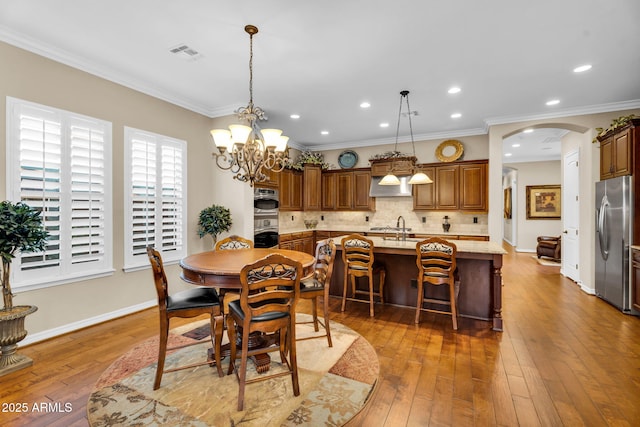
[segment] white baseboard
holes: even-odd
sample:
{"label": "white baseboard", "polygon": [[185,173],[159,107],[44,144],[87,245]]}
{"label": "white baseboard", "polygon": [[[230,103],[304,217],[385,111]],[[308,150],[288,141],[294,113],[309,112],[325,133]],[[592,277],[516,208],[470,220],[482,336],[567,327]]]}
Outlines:
{"label": "white baseboard", "polygon": [[20,341],[19,346],[21,347],[48,339],[107,321],[137,312],[157,305],[157,300],[152,300],[104,314],[57,327],[51,329],[28,335],[24,340]]}
{"label": "white baseboard", "polygon": [[530,249],[524,248],[524,249],[516,247],[515,250],[516,252],[531,253],[536,253],[536,249]]}

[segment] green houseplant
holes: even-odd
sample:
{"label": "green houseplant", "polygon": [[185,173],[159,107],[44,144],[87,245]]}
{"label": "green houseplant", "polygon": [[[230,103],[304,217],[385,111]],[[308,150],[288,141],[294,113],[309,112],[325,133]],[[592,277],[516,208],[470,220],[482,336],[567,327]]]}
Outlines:
{"label": "green houseplant", "polygon": [[17,252],[25,253],[45,250],[48,234],[44,227],[41,216],[39,211],[22,202],[14,203],[4,200],[0,205],[0,257],[2,261],[2,281],[3,307],[0,311],[0,376],[33,364],[32,359],[16,354],[17,343],[26,337],[27,332],[24,328],[24,320],[27,315],[37,311],[37,306],[14,306],[10,278],[11,264]]}
{"label": "green houseplant", "polygon": [[230,229],[232,224],[231,216],[229,209],[219,205],[213,205],[202,210],[199,215],[198,230],[199,237],[201,238],[208,234],[212,236],[215,245],[218,235]]}

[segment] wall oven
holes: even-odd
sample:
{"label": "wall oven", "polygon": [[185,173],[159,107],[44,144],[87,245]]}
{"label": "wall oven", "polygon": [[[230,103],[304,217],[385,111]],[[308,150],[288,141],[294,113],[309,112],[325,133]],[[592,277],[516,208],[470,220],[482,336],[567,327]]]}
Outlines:
{"label": "wall oven", "polygon": [[279,238],[278,216],[279,200],[278,190],[266,188],[254,188],[254,246],[257,248],[269,248],[278,246]]}

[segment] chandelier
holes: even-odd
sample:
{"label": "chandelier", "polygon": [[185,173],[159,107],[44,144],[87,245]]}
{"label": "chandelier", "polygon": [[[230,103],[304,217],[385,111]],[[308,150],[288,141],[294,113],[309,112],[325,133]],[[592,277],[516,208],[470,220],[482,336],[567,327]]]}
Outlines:
{"label": "chandelier", "polygon": [[219,153],[214,153],[217,166],[224,170],[230,170],[235,174],[233,178],[244,182],[248,182],[252,188],[254,183],[269,180],[264,171],[281,172],[288,160],[287,142],[289,138],[282,135],[282,130],[276,129],[259,129],[258,120],[267,120],[266,114],[260,107],[254,106],[253,99],[253,36],[258,33],[258,28],[252,25],[247,25],[244,30],[250,35],[249,84],[250,99],[248,105],[235,111],[240,121],[249,125],[237,124],[230,125],[228,129],[214,129],[210,131]]}
{"label": "chandelier", "polygon": [[[401,94],[396,133],[394,153],[398,153],[397,149],[403,101],[406,100],[407,114],[409,122],[409,126],[413,151],[413,156],[412,160],[414,167],[411,169],[413,174],[407,183],[411,184],[426,184],[434,182],[426,175],[415,168],[415,163],[416,159],[415,154],[415,146],[412,129],[411,117],[412,113],[410,109],[408,96],[410,91],[404,90],[399,93]],[[401,183],[397,176],[393,174],[394,168],[392,163],[392,167],[388,174],[384,176],[382,180],[378,183],[381,185],[400,185]]]}

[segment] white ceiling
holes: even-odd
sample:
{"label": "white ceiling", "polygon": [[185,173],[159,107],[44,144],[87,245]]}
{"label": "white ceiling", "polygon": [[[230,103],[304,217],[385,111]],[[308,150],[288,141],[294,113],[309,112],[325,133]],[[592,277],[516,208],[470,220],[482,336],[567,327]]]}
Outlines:
{"label": "white ceiling", "polygon": [[[80,1],[76,0],[3,0],[0,4],[0,39],[211,117],[227,115],[248,102],[249,36],[243,31],[246,24],[256,25],[260,31],[254,38],[254,100],[270,117],[265,127],[283,128],[294,146],[317,150],[389,143],[395,140],[400,90],[410,90],[413,131],[416,140],[453,138],[486,133],[490,125],[524,120],[640,108],[640,2],[636,0],[495,0],[488,2],[455,0],[436,2],[420,0],[315,1],[141,0]],[[184,59],[168,50],[184,43],[202,55],[197,61]],[[572,70],[582,64],[593,64],[592,70],[577,75]],[[404,118],[400,127],[401,141],[407,141],[408,125]],[[461,92],[452,96],[446,92],[452,86],[460,86]],[[545,106],[550,99],[560,99],[559,105]],[[358,107],[364,100],[372,104],[367,110]],[[302,116],[297,121],[288,118],[293,112]],[[458,120],[450,117],[455,112],[463,114]],[[388,128],[378,127],[381,122],[390,123]]]}

